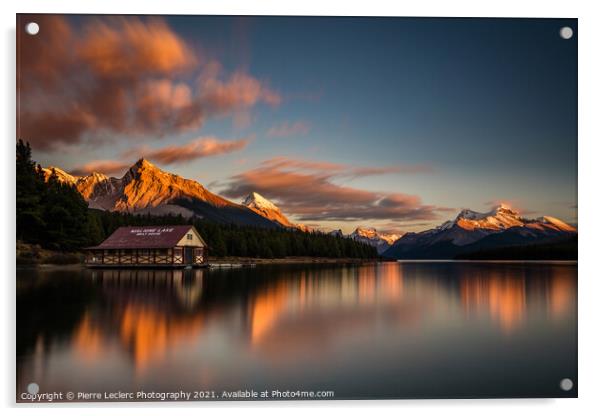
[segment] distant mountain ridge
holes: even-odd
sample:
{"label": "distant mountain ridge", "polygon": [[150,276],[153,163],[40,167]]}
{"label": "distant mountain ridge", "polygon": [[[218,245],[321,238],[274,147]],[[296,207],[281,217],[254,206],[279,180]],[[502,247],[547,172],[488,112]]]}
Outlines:
{"label": "distant mountain ridge", "polygon": [[500,205],[485,214],[466,209],[461,211],[454,220],[448,221],[436,228],[417,233],[407,233],[382,254],[383,256],[401,259],[423,258],[442,259],[454,258],[459,255],[486,249],[492,249],[506,246],[523,245],[548,242],[576,235],[577,231],[574,227],[554,217],[545,216],[534,219],[528,219],[523,217],[506,205]]}
{"label": "distant mountain ridge", "polygon": [[332,230],[326,233],[330,235],[341,238],[349,238],[355,241],[375,247],[379,255],[384,252],[396,241],[404,234],[402,233],[397,234],[395,233],[383,233],[378,231],[372,227],[357,227],[353,232],[347,235],[340,229]]}
{"label": "distant mountain ridge", "polygon": [[366,228],[362,227],[357,227],[349,236],[350,238],[356,241],[371,245],[377,249],[378,254],[382,254],[396,241],[404,234],[386,233],[382,233],[371,227]]}

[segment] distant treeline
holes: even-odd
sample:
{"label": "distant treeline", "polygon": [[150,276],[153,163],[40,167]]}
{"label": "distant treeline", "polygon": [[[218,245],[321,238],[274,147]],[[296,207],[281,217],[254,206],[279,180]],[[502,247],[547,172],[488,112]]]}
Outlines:
{"label": "distant treeline", "polygon": [[270,229],[213,223],[197,218],[186,218],[180,215],[153,216],[103,211],[88,208],[88,204],[74,187],[60,182],[53,176],[46,182],[39,165],[31,159],[31,149],[29,144],[20,140],[17,144],[16,168],[17,202],[16,210],[17,218],[17,239],[27,243],[37,244],[48,249],[66,251],[72,251],[99,244],[120,226],[165,225],[193,224],[210,246],[210,255],[219,257],[234,256],[269,258],[280,258],[290,256],[330,257],[334,258],[378,258],[375,248],[353,240],[316,232],[306,232],[281,228]]}
{"label": "distant treeline", "polygon": [[474,260],[577,260],[578,252],[578,244],[577,235],[569,238],[558,241],[520,246],[510,246],[491,249],[486,249],[470,253],[461,254],[456,257],[457,259]]}
{"label": "distant treeline", "polygon": [[103,231],[104,236],[108,236],[118,227],[128,225],[170,225],[193,224],[206,241],[210,248],[210,255],[219,257],[228,256],[271,258],[281,258],[289,256],[300,256],[346,258],[374,258],[378,255],[373,247],[345,238],[341,238],[317,232],[305,232],[281,228],[275,228],[271,229],[210,222],[200,219],[191,219],[176,215],[153,216],[148,214],[141,215],[95,210],[90,210],[91,215]]}

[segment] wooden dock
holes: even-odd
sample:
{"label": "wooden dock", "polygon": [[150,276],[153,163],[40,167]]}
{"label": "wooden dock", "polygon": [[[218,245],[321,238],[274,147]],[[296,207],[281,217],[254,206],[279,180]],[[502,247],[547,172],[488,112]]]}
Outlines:
{"label": "wooden dock", "polygon": [[252,267],[256,267],[256,263],[209,263],[209,267],[214,268],[235,268]]}

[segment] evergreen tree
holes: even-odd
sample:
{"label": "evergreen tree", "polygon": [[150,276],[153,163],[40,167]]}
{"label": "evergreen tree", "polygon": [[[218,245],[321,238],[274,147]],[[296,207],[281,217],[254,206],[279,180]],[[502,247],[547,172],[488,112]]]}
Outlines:
{"label": "evergreen tree", "polygon": [[46,190],[43,194],[41,202],[42,206],[42,217],[46,226],[44,230],[45,244],[51,248],[72,250],[84,247],[89,241],[89,237],[88,233],[89,229],[88,206],[79,192],[71,185],[62,183],[58,180],[55,172],[49,178]]}
{"label": "evergreen tree", "polygon": [[[46,183],[42,170],[32,159],[30,144],[19,140],[16,146],[16,187],[17,239],[31,243],[38,243],[45,247],[62,250],[73,250],[83,248],[90,240],[90,230],[88,205],[80,194],[75,188],[68,184],[61,183],[54,172]],[[95,232],[92,237],[97,238],[102,237]]]}
{"label": "evergreen tree", "polygon": [[39,232],[45,225],[42,215],[42,207],[40,203],[41,193],[44,187],[44,179],[36,164],[31,158],[31,148],[29,144],[19,140],[16,147],[16,223],[17,239],[25,241],[39,242]]}

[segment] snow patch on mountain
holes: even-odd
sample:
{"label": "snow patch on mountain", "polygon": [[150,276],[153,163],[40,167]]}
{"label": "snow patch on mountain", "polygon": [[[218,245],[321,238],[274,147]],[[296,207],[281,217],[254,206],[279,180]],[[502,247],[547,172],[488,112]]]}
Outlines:
{"label": "snow patch on mountain", "polygon": [[44,178],[47,182],[54,173],[56,178],[59,182],[74,185],[80,178],[80,177],[72,175],[57,167],[51,167],[45,168],[41,168],[44,175]]}
{"label": "snow patch on mountain", "polygon": [[244,201],[243,204],[250,208],[254,208],[258,209],[280,211],[280,209],[273,203],[258,193],[257,192],[253,192],[247,196]]}
{"label": "snow patch on mountain", "polygon": [[262,216],[285,227],[302,229],[290,221],[274,203],[256,192],[252,192],[244,199],[243,204],[245,206]]}
{"label": "snow patch on mountain", "polygon": [[378,253],[381,254],[385,251],[404,234],[388,233],[381,233],[372,227],[358,227],[348,236],[352,239],[356,241],[371,245],[376,248]]}
{"label": "snow patch on mountain", "polygon": [[260,215],[285,227],[298,229],[299,231],[310,232],[313,230],[310,227],[303,224],[296,224],[290,221],[284,214],[276,204],[256,192],[252,192],[243,200],[242,204]]}

